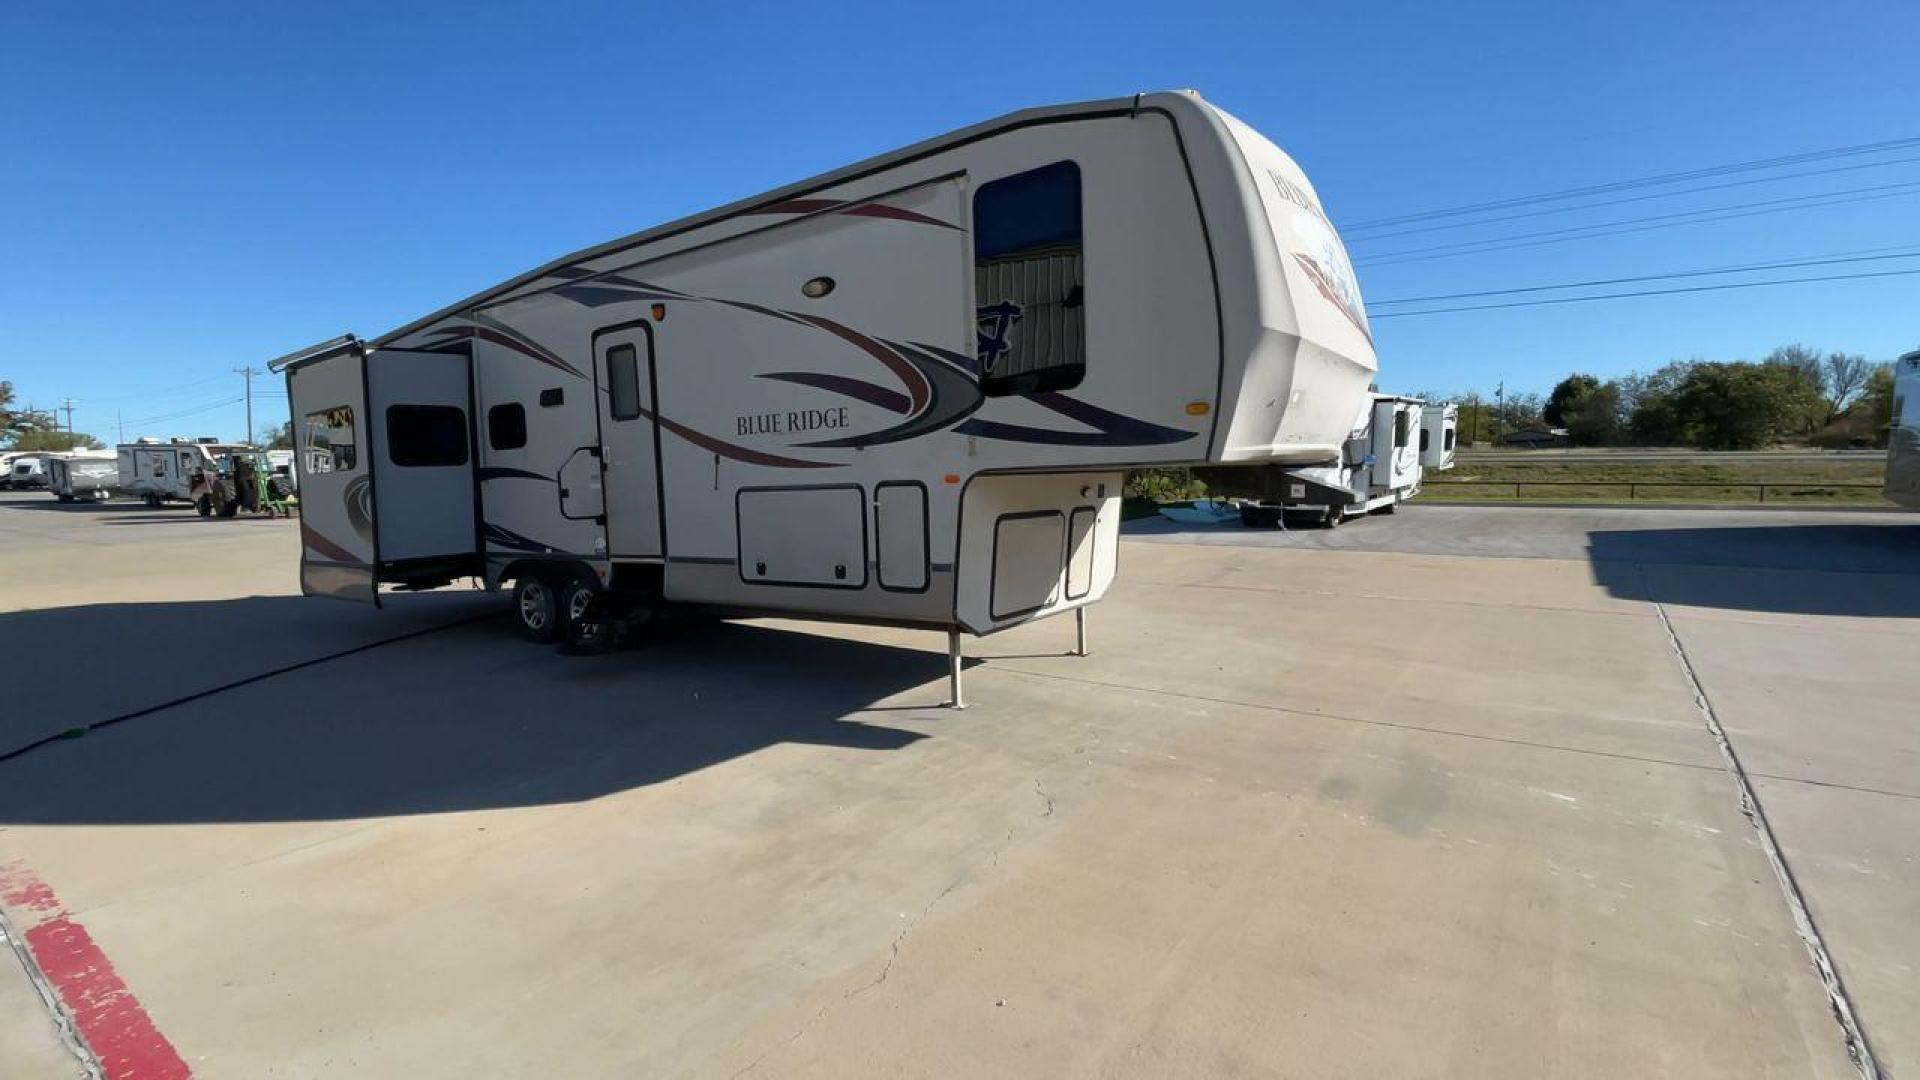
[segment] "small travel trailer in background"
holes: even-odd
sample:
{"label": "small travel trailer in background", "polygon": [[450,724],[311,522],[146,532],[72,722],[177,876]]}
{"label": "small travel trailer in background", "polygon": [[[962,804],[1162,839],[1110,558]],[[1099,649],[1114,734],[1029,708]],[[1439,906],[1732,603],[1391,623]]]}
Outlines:
{"label": "small travel trailer in background", "polygon": [[1457,405],[1452,403],[1436,404],[1429,403],[1424,406],[1421,415],[1420,458],[1423,470],[1445,471],[1452,468],[1455,460],[1459,410]]}
{"label": "small travel trailer in background", "polygon": [[1322,463],[1303,465],[1276,464],[1259,469],[1225,469],[1210,467],[1195,471],[1214,495],[1239,497],[1241,523],[1250,527],[1279,525],[1288,512],[1313,516],[1328,528],[1337,527],[1347,518],[1373,512],[1390,513],[1417,494],[1424,474],[1420,441],[1425,404],[1419,399],[1374,393],[1362,404],[1338,456]]}
{"label": "small travel trailer in background", "polygon": [[48,475],[46,469],[46,459],[53,454],[40,452],[29,452],[15,456],[8,471],[9,486],[16,490],[45,489],[48,485]]}
{"label": "small travel trailer in background", "polygon": [[194,498],[196,481],[202,473],[212,470],[219,455],[232,450],[249,448],[239,444],[228,444],[207,438],[195,440],[176,438],[165,442],[154,439],[142,439],[134,443],[121,444],[116,448],[119,488],[127,494],[141,499],[149,506],[156,507],[167,501],[195,502],[203,517],[212,513],[211,504]]}
{"label": "small travel trailer in background", "polygon": [[565,258],[369,342],[348,335],[272,362],[289,380],[303,502],[301,579],[305,593],[380,602],[383,589],[429,589],[466,576],[514,584],[514,608],[528,637],[550,640],[682,603],[731,612],[783,612],[947,630],[957,686],[959,632],[986,634],[1095,603],[1115,576],[1121,488],[1126,469],[1152,464],[1314,462],[1334,457],[1377,364],[1345,250],[1302,171],[1266,139],[1191,93],[1165,93],[1021,112]]}
{"label": "small travel trailer in background", "polygon": [[1920,349],[1900,357],[1894,364],[1894,397],[1883,493],[1889,501],[1920,510]]}
{"label": "small travel trailer in background", "polygon": [[80,452],[52,456],[46,462],[50,490],[62,502],[103,500],[109,498],[118,482],[118,471],[115,454],[108,452]]}

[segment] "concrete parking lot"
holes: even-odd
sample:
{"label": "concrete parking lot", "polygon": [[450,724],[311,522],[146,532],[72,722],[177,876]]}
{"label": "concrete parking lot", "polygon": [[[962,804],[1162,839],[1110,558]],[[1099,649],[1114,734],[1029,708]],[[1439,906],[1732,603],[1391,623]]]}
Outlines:
{"label": "concrete parking lot", "polygon": [[[1093,656],[1071,657],[1072,623],[1057,619],[970,644],[969,710],[944,711],[943,640],[934,634],[770,620],[691,626],[648,648],[577,658],[520,643],[483,594],[396,597],[385,611],[294,597],[295,526],[0,495],[0,754],[36,746],[0,763],[0,903],[16,936],[86,944],[110,970],[124,1055],[202,1076],[1389,1076],[1855,1075],[1855,1067],[1790,905],[1802,897],[1879,1062],[1894,1076],[1920,1069],[1920,723],[1920,516],[1412,507],[1328,533],[1134,526],[1114,593],[1091,614]],[[23,968],[0,964],[0,1058],[7,1076],[73,1076],[78,1066]],[[1778,880],[1695,690],[1742,761],[1795,882]]]}

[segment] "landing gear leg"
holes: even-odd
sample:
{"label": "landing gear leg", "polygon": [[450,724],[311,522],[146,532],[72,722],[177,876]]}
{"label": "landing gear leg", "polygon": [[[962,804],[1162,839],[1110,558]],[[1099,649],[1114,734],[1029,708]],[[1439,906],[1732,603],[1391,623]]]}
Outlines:
{"label": "landing gear leg", "polygon": [[1088,654],[1086,618],[1086,608],[1075,608],[1076,644],[1075,655],[1085,658]]}
{"label": "landing gear leg", "polygon": [[949,630],[948,635],[948,658],[949,664],[950,698],[947,707],[958,710],[966,708],[962,687],[962,659],[961,636],[959,630]]}

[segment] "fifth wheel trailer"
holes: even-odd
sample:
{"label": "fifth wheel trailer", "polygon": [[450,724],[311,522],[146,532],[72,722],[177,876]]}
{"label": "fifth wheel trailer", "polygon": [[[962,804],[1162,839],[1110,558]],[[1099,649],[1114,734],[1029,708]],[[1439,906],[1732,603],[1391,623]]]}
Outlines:
{"label": "fifth wheel trailer", "polygon": [[1240,520],[1247,526],[1277,525],[1287,513],[1314,514],[1329,529],[1349,518],[1373,512],[1392,513],[1399,504],[1417,495],[1424,474],[1425,446],[1430,445],[1423,419],[1427,409],[1421,399],[1374,393],[1362,404],[1337,455],[1326,461],[1301,465],[1281,463],[1258,469],[1205,468],[1197,472],[1216,495],[1241,497]]}
{"label": "fifth wheel trailer", "polygon": [[1268,140],[1196,95],[1182,91],[1024,111],[565,257],[370,341],[348,335],[273,361],[289,382],[303,501],[301,577],[305,593],[382,603],[383,588],[412,591],[475,575],[491,588],[511,580],[522,629],[535,639],[676,603],[740,613],[779,612],[946,630],[956,673],[960,632],[984,635],[1097,602],[1115,576],[1121,488],[1126,469],[1147,465],[1309,463],[1335,456],[1378,365],[1348,256],[1304,173]]}
{"label": "fifth wheel trailer", "polygon": [[1422,408],[1420,434],[1420,461],[1423,470],[1445,471],[1453,468],[1455,461],[1459,410],[1455,403],[1428,403]]}
{"label": "fifth wheel trailer", "polygon": [[1920,349],[1900,357],[1895,363],[1894,401],[1884,488],[1885,498],[1903,506],[1920,509]]}

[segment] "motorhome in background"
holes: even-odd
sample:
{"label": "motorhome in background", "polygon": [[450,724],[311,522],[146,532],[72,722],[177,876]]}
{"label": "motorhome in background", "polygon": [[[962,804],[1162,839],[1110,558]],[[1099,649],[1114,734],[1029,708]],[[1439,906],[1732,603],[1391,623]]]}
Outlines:
{"label": "motorhome in background", "polygon": [[1279,525],[1287,513],[1310,515],[1328,528],[1339,526],[1346,518],[1374,512],[1389,513],[1417,494],[1424,474],[1419,440],[1425,404],[1420,399],[1373,392],[1361,404],[1337,456],[1323,462],[1306,465],[1277,464],[1258,469],[1223,469],[1211,467],[1195,471],[1214,495],[1241,498],[1241,523],[1250,527]]}
{"label": "motorhome in background", "polygon": [[109,498],[118,484],[118,471],[116,454],[103,452],[78,452],[56,455],[47,459],[46,466],[50,490],[62,502],[103,500]]}
{"label": "motorhome in background", "polygon": [[[168,501],[193,501],[197,475],[213,468],[217,456],[230,450],[250,448],[240,444],[228,444],[209,437],[195,440],[176,438],[165,441],[146,438],[120,445],[116,448],[119,488],[131,497],[138,497],[148,505],[156,507]],[[210,514],[210,507],[201,511]]]}
{"label": "motorhome in background", "polygon": [[1459,408],[1453,403],[1428,403],[1422,408],[1420,434],[1420,457],[1423,470],[1444,471],[1453,468],[1455,462]]}
{"label": "motorhome in background", "polygon": [[1920,509],[1920,349],[1901,356],[1895,363],[1894,397],[1884,489],[1885,497],[1896,504]]}
{"label": "motorhome in background", "polygon": [[1025,111],[565,258],[369,342],[348,335],[273,362],[289,379],[303,500],[302,584],[306,593],[378,601],[382,586],[424,589],[467,575],[512,582],[524,630],[538,638],[596,611],[643,611],[664,602],[807,614],[984,634],[1097,602],[1113,577],[1124,471],[1154,464],[1313,462],[1334,456],[1377,365],[1363,308],[1342,245],[1300,168],[1263,137],[1191,93],[1168,93]]}

